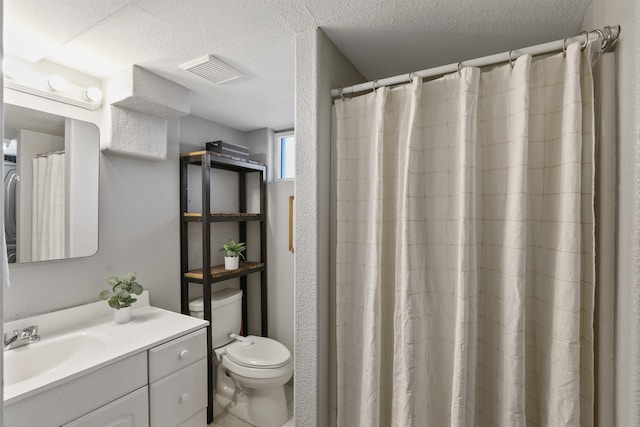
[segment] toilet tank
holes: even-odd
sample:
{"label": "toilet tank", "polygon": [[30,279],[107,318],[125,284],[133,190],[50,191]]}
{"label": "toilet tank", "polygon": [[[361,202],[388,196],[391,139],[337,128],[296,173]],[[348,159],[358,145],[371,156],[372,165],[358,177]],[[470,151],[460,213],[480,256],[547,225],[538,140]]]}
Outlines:
{"label": "toilet tank", "polygon": [[[242,290],[236,289],[225,289],[211,294],[211,301],[212,311],[211,315],[212,333],[212,348],[216,348],[233,341],[229,336],[230,333],[239,334],[241,329],[242,297]],[[204,302],[202,297],[190,301],[189,306],[190,314],[195,317],[204,318]]]}

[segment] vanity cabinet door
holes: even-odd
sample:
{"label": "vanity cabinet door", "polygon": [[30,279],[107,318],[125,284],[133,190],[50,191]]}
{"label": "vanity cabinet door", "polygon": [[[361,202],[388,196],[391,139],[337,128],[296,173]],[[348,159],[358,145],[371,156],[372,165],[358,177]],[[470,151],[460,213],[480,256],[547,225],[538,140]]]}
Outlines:
{"label": "vanity cabinet door", "polygon": [[145,386],[83,416],[71,422],[64,425],[63,427],[142,427],[149,426],[148,395],[148,387]]}

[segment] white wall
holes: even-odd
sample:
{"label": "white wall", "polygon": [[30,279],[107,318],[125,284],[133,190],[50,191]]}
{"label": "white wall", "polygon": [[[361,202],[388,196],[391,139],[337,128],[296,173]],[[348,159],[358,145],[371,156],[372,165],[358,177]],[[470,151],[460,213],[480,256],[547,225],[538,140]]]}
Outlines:
{"label": "white wall", "polygon": [[364,81],[364,79],[320,29],[315,28],[296,34],[296,177],[295,286],[295,342],[294,416],[297,426],[329,426],[329,362],[330,358],[329,333],[329,300],[330,176],[331,88],[345,86]]}
{"label": "white wall", "polygon": [[280,181],[267,183],[268,209],[267,240],[268,244],[268,280],[269,290],[268,294],[269,308],[268,316],[269,328],[269,335],[283,344],[294,354],[294,296],[295,292],[294,279],[294,253],[289,251],[289,238],[288,234],[289,220],[289,211],[288,207],[289,197],[294,195],[294,181]]}
{"label": "white wall", "polygon": [[275,130],[264,128],[246,133],[245,138],[246,145],[250,148],[251,158],[267,165],[267,255],[268,267],[267,271],[268,291],[268,314],[269,336],[277,340],[286,346],[294,356],[294,324],[293,320],[294,304],[294,254],[289,251],[288,244],[288,202],[289,196],[294,194],[294,181],[273,181]]}
{"label": "white wall", "polygon": [[[617,200],[616,273],[615,368],[615,426],[640,426],[640,317],[640,231],[640,140],[640,30],[640,6],[637,0],[593,0],[582,24],[584,30],[619,24],[622,29],[620,40],[616,48],[618,91],[618,153]],[[613,285],[601,282],[601,286]]]}

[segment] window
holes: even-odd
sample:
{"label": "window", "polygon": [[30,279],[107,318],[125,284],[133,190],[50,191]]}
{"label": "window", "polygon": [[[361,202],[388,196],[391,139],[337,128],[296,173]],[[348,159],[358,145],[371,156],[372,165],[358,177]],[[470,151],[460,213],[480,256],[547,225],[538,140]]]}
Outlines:
{"label": "window", "polygon": [[275,178],[278,180],[295,179],[295,136],[294,131],[289,131],[287,132],[280,132],[275,134],[275,163],[276,165],[275,170],[276,174]]}

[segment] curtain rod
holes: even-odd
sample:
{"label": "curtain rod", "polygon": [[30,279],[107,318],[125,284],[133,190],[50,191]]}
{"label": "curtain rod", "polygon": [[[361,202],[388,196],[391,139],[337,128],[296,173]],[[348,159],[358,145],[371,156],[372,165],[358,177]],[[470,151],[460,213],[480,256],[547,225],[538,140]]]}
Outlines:
{"label": "curtain rod", "polygon": [[414,77],[427,78],[439,76],[456,71],[460,68],[465,66],[480,67],[506,62],[512,62],[520,56],[525,54],[538,55],[564,51],[567,45],[573,42],[587,42],[592,40],[601,39],[602,49],[612,46],[617,40],[620,33],[621,27],[617,25],[589,31],[583,31],[579,35],[568,38],[524,48],[516,49],[510,51],[437,67],[395,76],[341,88],[331,89],[331,95],[334,99],[361,92],[370,91],[380,87],[410,82]]}

